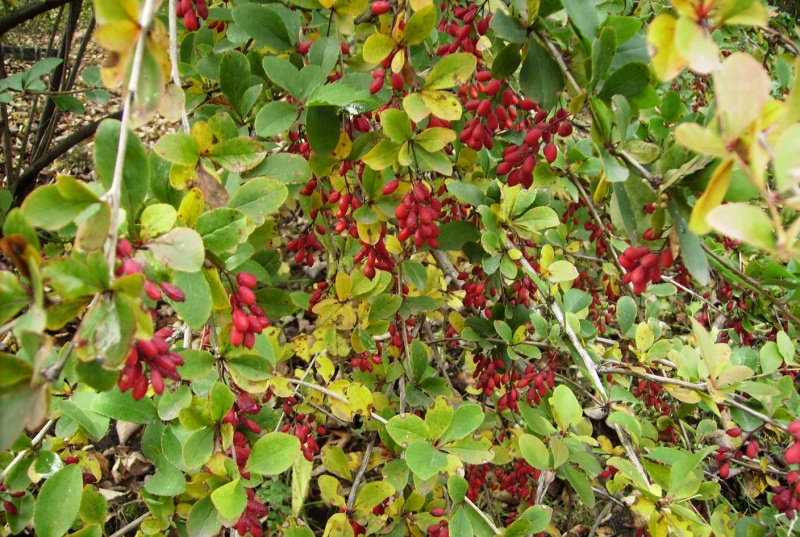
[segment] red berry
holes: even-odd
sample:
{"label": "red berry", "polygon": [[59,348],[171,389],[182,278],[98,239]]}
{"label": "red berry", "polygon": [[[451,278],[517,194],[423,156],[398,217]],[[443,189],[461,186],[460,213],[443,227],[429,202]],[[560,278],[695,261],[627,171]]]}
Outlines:
{"label": "red berry", "polygon": [[239,285],[244,286],[249,288],[253,288],[257,283],[257,279],[253,274],[246,272],[242,272],[237,275],[237,281]]}
{"label": "red berry", "polygon": [[730,464],[729,462],[725,462],[720,466],[719,470],[719,474],[723,479],[727,479],[729,477],[730,473]]}
{"label": "red berry", "polygon": [[784,455],[784,459],[787,464],[800,464],[800,443],[794,443],[785,450]]}
{"label": "red berry", "polygon": [[549,144],[544,147],[543,153],[547,162],[552,164],[556,160],[557,154],[557,147],[553,144]]}
{"label": "red berry", "polygon": [[190,31],[194,31],[198,29],[198,20],[196,15],[194,11],[190,9],[184,13],[183,19],[186,29]]}
{"label": "red berry", "polygon": [[160,285],[164,293],[167,297],[176,302],[181,302],[185,301],[185,295],[183,291],[178,287],[170,283],[162,282]]}
{"label": "red berry", "polygon": [[254,304],[256,300],[255,293],[248,287],[240,286],[237,290],[236,295],[239,300],[244,304],[248,306]]}
{"label": "red berry", "polygon": [[298,52],[302,55],[306,55],[308,52],[310,48],[313,43],[313,41],[309,40],[303,42],[298,45]]}
{"label": "red berry", "polygon": [[726,432],[729,436],[733,438],[740,437],[742,433],[742,431],[739,427],[735,427],[727,430]]}
{"label": "red berry", "polygon": [[373,1],[370,7],[371,12],[375,15],[382,15],[388,13],[391,9],[391,5],[389,2],[381,0]]}
{"label": "red berry", "polygon": [[132,395],[133,399],[138,401],[143,398],[146,394],[148,386],[148,379],[146,375],[142,375],[137,378],[135,383],[133,387]]}

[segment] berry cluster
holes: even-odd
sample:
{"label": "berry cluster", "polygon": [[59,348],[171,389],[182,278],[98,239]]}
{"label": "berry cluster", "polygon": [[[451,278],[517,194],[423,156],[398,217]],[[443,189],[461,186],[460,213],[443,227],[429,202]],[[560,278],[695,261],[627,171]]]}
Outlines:
{"label": "berry cluster", "polygon": [[187,30],[194,31],[198,29],[201,20],[207,19],[209,15],[209,11],[208,6],[205,0],[178,0],[176,8],[176,14],[178,18],[183,18],[184,24]]}
{"label": "berry cluster", "polygon": [[373,354],[368,351],[364,352],[350,360],[350,364],[353,369],[357,369],[363,372],[373,372],[373,365],[378,365],[382,364],[381,351],[380,343],[376,342],[378,349],[377,353]]}
{"label": "berry cluster", "polygon": [[[447,519],[443,519],[436,523],[429,525],[427,529],[427,533],[429,537],[449,537],[449,523]],[[430,512],[433,513],[433,510]]]}
{"label": "berry cluster", "polygon": [[411,191],[404,196],[402,202],[395,211],[395,215],[398,220],[399,233],[398,238],[402,243],[413,237],[413,243],[419,249],[425,244],[434,249],[438,247],[439,226],[436,224],[442,204],[437,198],[432,196],[428,186],[422,182],[418,182]]}
{"label": "berry cluster", "polygon": [[[121,262],[115,273],[118,276],[134,274],[144,274],[144,268],[137,260],[132,257],[134,253],[133,245],[126,239],[123,238],[119,240],[116,251],[116,257]],[[144,291],[149,298],[157,302],[161,300],[164,294],[170,299],[176,302],[183,302],[185,299],[185,294],[180,288],[172,284],[165,282],[160,282],[157,284],[151,280],[146,278],[144,286]]]}
{"label": "berry cluster", "polygon": [[242,392],[237,397],[233,406],[223,418],[223,423],[230,423],[235,429],[240,425],[244,425],[247,429],[256,434],[261,431],[260,426],[252,420],[246,417],[246,415],[254,415],[260,413],[261,406],[246,393]]}
{"label": "berry cluster", "polygon": [[255,496],[253,488],[246,488],[247,501],[245,509],[240,518],[233,527],[239,534],[243,536],[248,533],[253,537],[261,537],[263,534],[263,529],[261,519],[269,514],[269,508]]}
{"label": "berry cluster", "polygon": [[304,263],[308,266],[314,265],[314,254],[324,249],[323,245],[318,239],[313,231],[309,230],[307,233],[302,235],[295,239],[290,240],[287,245],[288,250],[295,253],[294,258],[296,263]]}
{"label": "berry cluster", "polygon": [[[473,86],[463,85],[459,92],[466,111],[474,112],[475,117],[465,125],[460,136],[460,141],[476,151],[483,148],[492,149],[494,144],[494,137],[497,131],[512,128],[518,116],[516,106],[525,111],[535,110],[536,106],[534,102],[528,99],[521,99],[509,88],[503,89],[503,83],[499,80],[491,78],[490,71],[483,70],[477,73],[475,77],[477,83]],[[500,94],[499,102],[495,101]]]}
{"label": "berry cluster", "polygon": [[[437,50],[437,55],[442,56],[461,51],[473,54],[479,59],[483,56],[477,45],[478,41],[487,31],[492,17],[491,13],[485,17],[476,20],[479,6],[473,2],[466,6],[454,6],[452,12],[454,20],[449,21],[444,17],[438,26],[438,30],[447,33],[453,39],[441,45]],[[444,13],[449,5],[444,1],[440,6],[440,11]]]}
{"label": "berry cluster", "polygon": [[[469,308],[474,308],[478,310],[488,309],[487,304],[487,298],[485,292],[487,286],[486,275],[482,268],[476,264],[469,272],[465,271],[461,271],[458,276],[458,280],[464,282],[461,289],[465,292],[464,301],[464,305]],[[496,289],[493,293],[496,294]]]}
{"label": "berry cluster", "polygon": [[[280,430],[286,434],[293,433],[300,440],[302,453],[309,462],[313,461],[315,455],[320,453],[320,447],[314,436],[328,434],[324,426],[317,426],[314,421],[312,416],[308,416],[304,414],[296,414],[294,417],[294,424],[285,423]],[[294,407],[300,401],[295,397],[289,397],[283,401],[282,409],[286,417],[291,416],[295,412]]]}
{"label": "berry cluster", "polygon": [[623,283],[632,284],[634,293],[639,294],[644,292],[649,282],[657,283],[661,281],[662,269],[671,267],[673,262],[673,255],[671,250],[668,246],[660,253],[652,252],[648,246],[632,246],[627,248],[619,258],[619,263],[627,271],[623,278]]}
{"label": "berry cluster", "polygon": [[[385,86],[386,71],[382,69],[377,69],[372,72],[373,81],[369,87],[369,91],[372,95],[377,93]],[[394,92],[402,92],[405,85],[405,81],[400,73],[393,73],[389,76],[390,84]]]}
{"label": "berry cluster", "polygon": [[[256,296],[252,289],[257,283],[255,276],[246,272],[237,274],[238,289],[230,297],[230,302],[232,309],[232,326],[230,334],[231,345],[236,346],[244,345],[247,349],[252,349],[255,344],[255,335],[260,333],[271,324],[264,314],[264,310],[255,304]],[[245,306],[249,311],[245,311]]]}
{"label": "berry cluster", "polygon": [[381,237],[379,241],[373,245],[359,239],[362,248],[355,256],[353,261],[355,265],[366,259],[364,270],[364,275],[371,280],[375,277],[376,269],[392,272],[396,262],[388,250],[385,242],[386,230],[385,226],[381,228]]}
{"label": "berry cluster", "polygon": [[552,141],[554,135],[566,137],[572,134],[572,125],[567,120],[569,113],[564,109],[559,109],[546,123],[547,111],[538,111],[533,119],[533,126],[527,131],[521,144],[511,144],[502,151],[503,161],[497,166],[497,175],[508,175],[508,185],[513,186],[521,184],[527,188],[532,187],[533,177],[533,171],[538,161],[538,154],[540,150],[548,163],[554,162],[557,156],[558,150],[556,146]]}
{"label": "berry cluster", "polygon": [[4,484],[0,484],[0,496],[7,496],[8,499],[3,499],[3,510],[10,515],[16,515],[18,512],[18,506],[10,500],[14,499],[19,499],[25,495],[25,491],[19,491],[11,493],[7,492],[7,488]]}
{"label": "berry cluster", "polygon": [[164,377],[176,381],[180,381],[180,376],[177,371],[178,366],[183,365],[184,361],[180,355],[170,350],[166,339],[172,336],[173,330],[167,326],[156,332],[153,338],[148,340],[137,340],[128,355],[117,383],[119,388],[123,392],[132,389],[132,395],[135,400],[141,400],[146,394],[148,385],[152,385],[154,392],[160,395],[164,390]]}

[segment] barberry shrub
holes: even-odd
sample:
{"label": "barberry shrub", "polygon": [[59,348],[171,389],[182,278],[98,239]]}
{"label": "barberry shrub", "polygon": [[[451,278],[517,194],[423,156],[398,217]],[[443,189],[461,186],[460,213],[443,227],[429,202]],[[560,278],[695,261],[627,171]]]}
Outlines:
{"label": "barberry shrub", "polygon": [[[800,395],[797,388],[798,188],[800,181],[800,48],[792,21],[769,12],[761,0],[585,1],[286,0],[275,2],[180,0],[157,8],[152,1],[95,0],[96,42],[108,50],[101,80],[123,93],[124,115],[100,125],[93,146],[95,182],[63,175],[2,209],[0,296],[0,534],[73,535],[283,535],[297,537],[387,534],[439,537],[554,535],[587,531],[624,535],[789,535],[800,505]],[[159,112],[182,120],[147,148],[133,129]],[[25,90],[7,82],[2,103]]]}

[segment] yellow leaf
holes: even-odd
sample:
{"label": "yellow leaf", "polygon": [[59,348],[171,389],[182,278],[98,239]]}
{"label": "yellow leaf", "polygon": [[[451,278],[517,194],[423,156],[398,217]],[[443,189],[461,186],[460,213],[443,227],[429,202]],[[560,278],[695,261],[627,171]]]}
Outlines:
{"label": "yellow leaf", "polygon": [[202,192],[197,188],[192,188],[184,197],[182,200],[179,208],[177,217],[180,222],[189,227],[193,227],[204,210],[204,198]]}
{"label": "yellow leaf", "polygon": [[357,223],[357,227],[359,238],[368,244],[375,245],[381,240],[381,232],[382,226],[380,222],[376,222],[372,224],[367,224]]}
{"label": "yellow leaf", "polygon": [[770,98],[771,84],[769,75],[763,66],[754,58],[748,54],[737,52],[732,54],[723,62],[721,71],[714,79],[718,115],[721,120],[721,132],[726,143],[736,140],[744,130],[760,116],[764,107]]}
{"label": "yellow leaf", "polygon": [[420,93],[416,93],[411,93],[405,96],[403,100],[403,107],[410,119],[416,123],[420,122],[428,116],[432,112],[423,99]]}
{"label": "yellow leaf", "polygon": [[352,287],[352,283],[349,275],[342,271],[338,271],[335,280],[335,289],[338,300],[342,302],[349,300]]}
{"label": "yellow leaf", "polygon": [[331,360],[324,355],[319,355],[316,360],[317,372],[323,379],[326,383],[330,381],[335,371],[335,368]]}
{"label": "yellow leaf", "polygon": [[692,231],[698,234],[703,234],[710,231],[711,227],[706,221],[706,217],[711,210],[719,206],[727,192],[731,182],[733,161],[730,159],[726,159],[719,164],[710,180],[706,190],[696,203],[693,209],[690,220],[690,227]]}
{"label": "yellow leaf", "polygon": [[647,36],[649,52],[652,59],[653,68],[661,80],[673,80],[688,64],[687,60],[680,54],[674,44],[674,38],[677,21],[672,15],[663,14],[656,17],[650,25]]}
{"label": "yellow leaf", "polygon": [[136,43],[140,28],[137,22],[130,20],[119,20],[121,21],[111,22],[98,27],[95,31],[94,38],[97,43],[104,48],[116,52],[131,51]]}
{"label": "yellow leaf", "polygon": [[674,134],[675,140],[682,145],[698,153],[720,157],[728,157],[728,152],[722,140],[717,133],[696,123],[682,123],[676,127]]}
{"label": "yellow leaf", "polygon": [[209,125],[205,121],[199,120],[192,125],[190,133],[193,139],[197,142],[198,148],[198,153],[201,154],[205,153],[211,146],[213,141],[213,134]]}
{"label": "yellow leaf", "polygon": [[462,112],[461,102],[452,93],[444,91],[425,89],[420,92],[422,99],[433,115],[441,119],[451,121],[455,121],[461,118]]}
{"label": "yellow leaf", "polygon": [[377,64],[384,60],[394,49],[397,45],[393,39],[389,35],[375,33],[370,35],[365,41],[362,54],[365,62],[372,64]]}
{"label": "yellow leaf", "polygon": [[693,71],[700,74],[709,74],[716,70],[720,64],[718,46],[711,36],[710,32],[701,25],[687,17],[681,17],[678,21],[675,28],[674,44],[678,53],[688,60],[689,68]]}
{"label": "yellow leaf", "polygon": [[702,0],[671,0],[672,5],[676,11],[685,17],[689,18],[692,20],[696,20],[697,16],[696,11],[697,4],[702,2]]}

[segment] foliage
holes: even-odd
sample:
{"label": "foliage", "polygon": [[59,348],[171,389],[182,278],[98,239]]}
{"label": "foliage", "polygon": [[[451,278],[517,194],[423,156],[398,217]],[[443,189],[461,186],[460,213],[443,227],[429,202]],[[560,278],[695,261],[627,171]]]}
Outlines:
{"label": "foliage", "polygon": [[[0,272],[0,455],[3,534],[101,535],[119,528],[106,447],[112,424],[138,428],[134,449],[151,470],[128,486],[142,504],[136,530],[144,535],[216,536],[224,527],[257,537],[266,531],[297,537],[381,534],[441,537],[558,535],[622,507],[635,535],[789,535],[800,503],[800,395],[794,382],[797,371],[800,145],[799,47],[759,0],[671,1],[492,0],[482,5],[424,0],[296,0],[272,3],[180,1],[154,15],[151,1],[96,0],[97,42],[110,52],[95,82],[124,89],[124,115],[99,125],[94,147],[94,183],[63,175],[12,206],[4,194],[1,248],[9,270]],[[184,120],[147,149],[131,129],[159,112]],[[37,87],[57,63],[46,60],[0,86],[2,100]],[[182,28],[171,67],[169,29],[179,16]]]}

